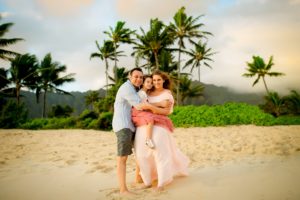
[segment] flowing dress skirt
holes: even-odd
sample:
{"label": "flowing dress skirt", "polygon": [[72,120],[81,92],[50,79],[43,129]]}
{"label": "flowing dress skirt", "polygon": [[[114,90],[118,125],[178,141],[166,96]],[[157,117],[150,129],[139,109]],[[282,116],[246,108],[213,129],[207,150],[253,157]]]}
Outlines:
{"label": "flowing dress skirt", "polygon": [[164,186],[172,181],[174,176],[188,176],[188,169],[189,159],[177,148],[173,137],[168,130],[159,126],[153,126],[153,132],[152,139],[155,145],[155,149],[150,149],[145,145],[146,137],[146,126],[140,126],[142,127],[137,127],[134,144],[136,158],[139,164],[140,168],[140,174],[142,178],[145,185],[151,185],[152,181],[157,180],[158,182],[158,187]]}

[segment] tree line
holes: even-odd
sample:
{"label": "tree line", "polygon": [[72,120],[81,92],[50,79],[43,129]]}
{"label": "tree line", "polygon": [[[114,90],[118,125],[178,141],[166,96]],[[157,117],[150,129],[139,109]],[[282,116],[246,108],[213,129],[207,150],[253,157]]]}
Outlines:
{"label": "tree line", "polygon": [[[7,69],[0,67],[0,97],[1,105],[0,109],[4,119],[6,114],[8,113],[3,111],[15,111],[15,120],[26,118],[26,112],[24,106],[20,101],[21,95],[21,90],[24,89],[35,92],[36,96],[36,102],[39,103],[41,94],[43,97],[43,107],[41,117],[47,117],[46,106],[47,93],[52,92],[71,95],[70,93],[59,88],[62,84],[74,81],[74,74],[73,73],[62,76],[60,75],[66,71],[67,67],[52,59],[51,53],[46,54],[40,62],[35,55],[27,53],[23,54],[4,49],[25,39],[19,38],[4,38],[5,35],[13,25],[13,23],[4,23],[0,25],[0,59],[1,59],[10,63],[10,67]],[[7,98],[14,98],[17,100],[7,102]],[[1,120],[1,123],[6,123],[5,120]]]}
{"label": "tree line", "polygon": [[[105,63],[105,97],[100,97],[99,91],[92,91],[85,97],[86,105],[91,106],[89,110],[84,111],[79,118],[87,123],[91,119],[95,120],[90,127],[94,127],[97,124],[106,124],[110,121],[113,111],[113,105],[116,93],[121,84],[127,80],[128,70],[123,66],[118,65],[120,57],[125,56],[123,51],[120,50],[120,46],[126,44],[132,46],[132,52],[129,54],[135,58],[135,65],[142,68],[150,74],[153,71],[158,69],[169,74],[175,86],[173,90],[177,106],[186,105],[188,97],[196,97],[203,96],[204,87],[200,81],[200,69],[204,66],[212,69],[213,55],[217,53],[208,47],[208,40],[213,34],[204,30],[204,23],[201,22],[202,15],[196,17],[187,15],[183,6],[174,15],[172,20],[168,25],[157,18],[151,19],[147,31],[140,27],[140,32],[126,27],[126,22],[122,21],[118,21],[114,27],[110,27],[104,33],[106,37],[101,42],[95,41],[97,51],[90,54],[90,59],[94,58],[98,58]],[[52,92],[70,95],[70,93],[59,88],[62,84],[76,81],[73,73],[62,76],[60,75],[66,71],[67,67],[54,60],[49,52],[40,62],[34,54],[22,54],[4,49],[7,47],[23,40],[22,38],[4,38],[4,36],[9,30],[13,23],[5,23],[0,25],[0,59],[10,62],[10,69],[0,68],[0,98],[1,104],[0,109],[3,115],[8,112],[2,110],[16,110],[15,116],[10,117],[16,120],[27,114],[20,101],[21,93],[22,88],[36,93],[36,102],[39,103],[41,94],[43,101],[42,118],[47,116],[46,104],[47,93]],[[242,75],[246,77],[256,77],[253,86],[262,80],[266,89],[265,104],[261,105],[262,109],[276,116],[284,114],[299,114],[300,110],[299,95],[296,90],[292,90],[290,95],[281,97],[275,92],[270,91],[265,80],[266,75],[275,77],[284,75],[282,72],[272,72],[273,60],[272,56],[267,63],[259,56],[252,56],[253,60],[247,63],[247,73]],[[70,116],[72,111],[69,107],[55,106],[51,112],[50,116]],[[192,73],[197,70],[199,84],[193,84],[192,77]],[[182,59],[182,54],[185,54],[188,58],[184,63]],[[7,98],[16,98],[15,102],[7,102]],[[113,63],[113,68],[111,73],[110,65]],[[184,73],[185,69],[189,69],[189,73]],[[1,123],[6,123],[3,119]],[[187,46],[191,47],[189,50]]]}

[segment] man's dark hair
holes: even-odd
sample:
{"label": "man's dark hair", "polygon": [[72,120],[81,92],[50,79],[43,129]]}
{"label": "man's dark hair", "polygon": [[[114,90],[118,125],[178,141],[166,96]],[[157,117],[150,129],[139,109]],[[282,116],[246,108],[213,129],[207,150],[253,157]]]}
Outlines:
{"label": "man's dark hair", "polygon": [[131,74],[135,71],[139,71],[143,73],[142,69],[140,67],[136,67],[132,69],[131,69],[129,73],[129,75],[133,75]]}

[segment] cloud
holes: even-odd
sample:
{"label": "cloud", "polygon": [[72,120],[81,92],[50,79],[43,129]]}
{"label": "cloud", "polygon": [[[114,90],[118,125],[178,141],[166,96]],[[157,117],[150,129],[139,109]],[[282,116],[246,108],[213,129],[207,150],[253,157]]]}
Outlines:
{"label": "cloud", "polygon": [[[84,91],[90,89],[97,89],[104,86],[105,82],[104,69],[104,63],[97,59],[89,60],[90,53],[96,51],[95,40],[101,42],[107,37],[102,33],[110,27],[114,27],[118,20],[125,20],[127,26],[136,28],[143,27],[147,32],[150,19],[157,17],[167,23],[169,22],[180,7],[185,5],[187,14],[195,17],[204,14],[200,21],[204,23],[206,31],[212,32],[215,36],[208,38],[208,46],[219,53],[213,56],[214,61],[211,65],[213,69],[201,67],[201,81],[222,86],[227,86],[236,90],[254,92],[264,90],[262,83],[257,84],[253,89],[252,84],[255,79],[249,79],[241,76],[245,71],[247,61],[251,61],[253,55],[258,55],[268,60],[270,56],[274,55],[274,71],[284,72],[286,76],[279,78],[266,78],[270,89],[282,91],[292,88],[299,88],[300,82],[297,76],[300,72],[300,59],[298,55],[300,51],[300,13],[300,0],[246,0],[242,1],[228,0],[206,0],[202,1],[194,0],[165,0],[161,1],[155,0],[118,0],[114,1],[76,0],[51,1],[47,0],[29,0],[25,1],[13,0],[2,0],[1,11],[9,13],[3,21],[16,23],[6,37],[21,37],[26,40],[12,47],[20,53],[35,53],[41,60],[49,51],[52,55],[54,60],[66,65],[69,73],[76,73],[76,82],[64,85],[64,89]],[[119,66],[132,68],[135,62],[134,58],[129,56],[132,50],[132,46],[126,46],[122,45],[120,50],[124,50],[128,56],[120,59]],[[194,79],[197,79],[197,72],[195,71]]]}
{"label": "cloud", "polygon": [[62,16],[73,15],[79,12],[80,12],[80,10],[91,5],[95,1],[93,0],[48,0],[35,0],[38,6],[39,5],[43,10],[43,11],[51,15],[56,16]]}
{"label": "cloud", "polygon": [[204,13],[212,3],[217,0],[210,0],[212,1],[206,0],[201,1],[195,0],[184,1],[182,0],[165,0],[161,1],[155,0],[117,0],[116,4],[116,8],[120,18],[130,22],[128,23],[140,23],[141,25],[149,22],[151,18],[158,18],[162,20],[172,20],[173,17],[177,10],[183,6],[185,7],[188,13],[196,13],[198,17],[198,15],[204,14]]}
{"label": "cloud", "polygon": [[252,61],[252,55],[258,55],[262,57],[267,61],[272,54],[274,57],[274,62],[273,71],[283,72],[287,75],[279,78],[273,77],[267,77],[267,82],[271,89],[282,92],[292,88],[299,89],[300,82],[296,75],[300,73],[300,67],[299,69],[300,60],[297,55],[300,50],[299,44],[300,42],[300,28],[299,23],[300,19],[300,15],[298,14],[299,6],[292,5],[287,2],[278,1],[261,0],[247,1],[239,1],[231,6],[218,11],[212,10],[207,16],[206,28],[215,35],[209,39],[209,43],[213,49],[220,53],[214,56],[213,70],[203,68],[202,79],[203,81],[232,88],[239,91],[264,91],[262,83],[257,84],[253,89],[252,84],[254,80],[240,76],[246,72],[246,62]]}

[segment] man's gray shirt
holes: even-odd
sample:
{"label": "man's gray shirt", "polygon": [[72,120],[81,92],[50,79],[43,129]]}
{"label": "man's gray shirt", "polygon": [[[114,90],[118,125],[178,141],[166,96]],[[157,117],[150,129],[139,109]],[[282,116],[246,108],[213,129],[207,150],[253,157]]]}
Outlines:
{"label": "man's gray shirt", "polygon": [[131,119],[131,112],[132,106],[134,106],[140,103],[142,101],[141,100],[137,93],[135,88],[129,80],[128,80],[123,84],[122,84],[118,91],[116,95],[114,106],[114,112],[112,124],[113,128],[113,131],[116,132],[120,131],[121,129],[128,128],[132,131],[134,132],[135,131],[135,127]]}

